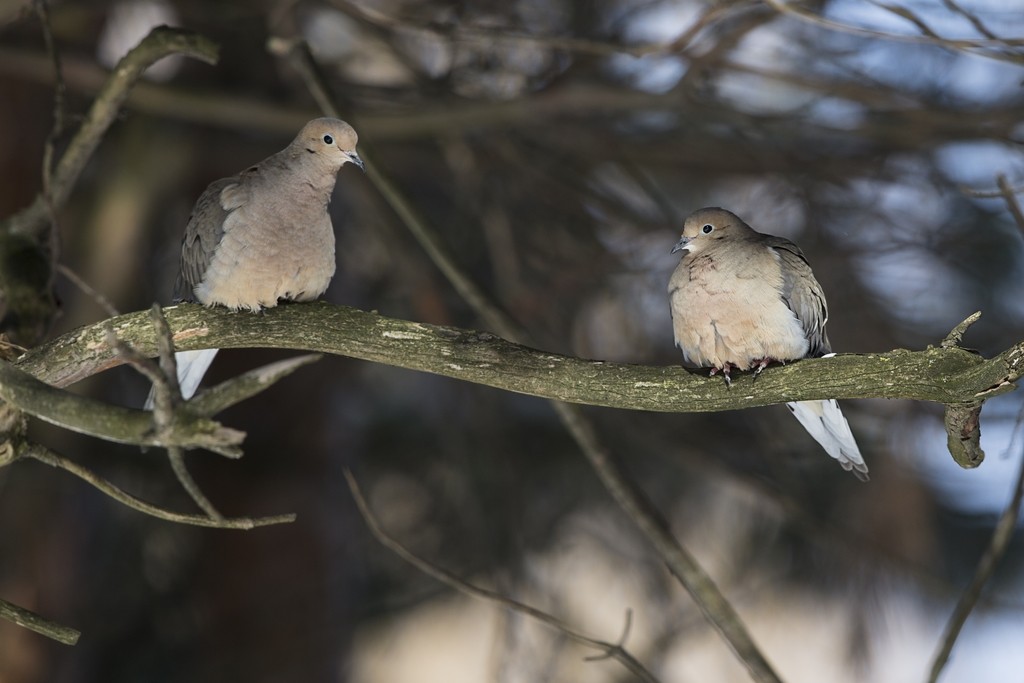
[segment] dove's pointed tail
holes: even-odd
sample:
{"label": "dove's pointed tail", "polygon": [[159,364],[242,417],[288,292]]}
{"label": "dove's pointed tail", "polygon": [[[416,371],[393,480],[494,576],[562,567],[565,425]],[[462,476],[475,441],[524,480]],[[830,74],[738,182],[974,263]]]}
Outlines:
{"label": "dove's pointed tail", "polygon": [[810,434],[845,470],[850,471],[862,481],[868,481],[868,468],[847,422],[835,400],[786,403],[786,405],[797,419]]}
{"label": "dove's pointed tail", "polygon": [[[204,349],[200,350],[176,352],[175,357],[177,365],[177,374],[182,396],[186,399],[191,398],[195,393],[202,379],[217,353],[219,349]],[[154,401],[154,390],[151,390],[145,404],[145,410],[152,410]]]}

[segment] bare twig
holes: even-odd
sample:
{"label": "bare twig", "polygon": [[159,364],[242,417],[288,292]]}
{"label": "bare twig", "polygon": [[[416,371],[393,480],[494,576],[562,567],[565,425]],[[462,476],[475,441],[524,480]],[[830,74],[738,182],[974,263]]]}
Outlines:
{"label": "bare twig", "polygon": [[231,378],[217,385],[202,390],[189,400],[189,405],[193,412],[202,415],[215,415],[225,409],[261,392],[298,369],[321,359],[323,354],[313,353],[280,360],[248,371],[240,375]]}
{"label": "bare twig", "polygon": [[495,603],[530,617],[552,628],[577,643],[601,651],[600,658],[610,658],[616,660],[639,679],[651,683],[656,683],[657,679],[624,648],[631,621],[631,613],[627,613],[626,627],[618,643],[610,643],[586,635],[557,618],[534,607],[507,597],[497,592],[473,585],[451,573],[415,555],[383,530],[370,508],[355,478],[349,469],[345,467],[344,474],[358,509],[373,536],[384,546],[425,574],[458,591],[475,598]]}
{"label": "bare twig", "polygon": [[978,198],[993,198],[1004,197],[1007,192],[1014,194],[1024,193],[1024,186],[1010,186],[1007,184],[1006,190],[1003,189],[985,190],[974,188],[964,185],[959,185],[958,189],[968,196]]}
{"label": "bare twig", "polygon": [[942,0],[946,8],[955,13],[962,16],[970,22],[976,31],[990,39],[997,41],[1002,40],[992,32],[977,15],[972,12],[967,11],[954,0]]}
{"label": "bare twig", "polygon": [[200,509],[210,518],[217,521],[224,521],[224,517],[201,490],[191,475],[188,471],[184,458],[185,453],[182,448],[173,447],[168,449],[168,457],[174,474],[181,485]]}
{"label": "bare twig", "polygon": [[928,678],[929,683],[934,683],[939,679],[965,623],[978,601],[985,585],[991,577],[1007,549],[1013,536],[1024,500],[1024,453],[1022,453],[1020,466],[1012,498],[998,520],[990,542],[979,562],[971,581],[958,602],[946,626],[939,650],[935,656]]}
{"label": "bare twig", "polygon": [[1024,214],[1015,194],[1021,190],[1012,187],[1009,183],[1005,175],[1001,174],[997,178],[997,183],[1000,193],[1012,215],[1020,230],[1024,233]]}
{"label": "bare twig", "polygon": [[76,645],[81,635],[81,631],[52,622],[31,611],[8,602],[0,598],[0,617],[52,639],[67,645]]}
{"label": "bare twig", "polygon": [[848,24],[828,19],[805,8],[790,0],[765,0],[771,7],[780,13],[828,30],[898,42],[931,44],[956,49],[974,51],[985,50],[977,53],[990,57],[1012,61],[1021,61],[1022,55],[1015,53],[1005,54],[992,52],[993,49],[1024,47],[1024,38],[951,38],[928,34],[919,35],[899,34]]}
{"label": "bare twig", "polygon": [[73,270],[65,264],[58,264],[57,268],[59,272],[104,310],[108,317],[117,317],[120,313],[109,299],[90,285]]}
{"label": "bare twig", "polygon": [[139,372],[145,375],[152,384],[150,395],[145,407],[152,407],[154,425],[158,431],[164,432],[173,422],[175,410],[183,401],[177,374],[177,361],[172,333],[163,312],[162,308],[158,303],[154,303],[149,311],[155,334],[158,357],[156,364],[139,354],[132,354],[136,360],[133,364]]}
{"label": "bare twig", "polygon": [[754,3],[744,2],[724,2],[713,5],[683,34],[670,42],[659,42],[632,44],[556,35],[539,35],[514,31],[503,28],[467,25],[445,26],[433,25],[428,28],[411,24],[369,5],[342,0],[334,0],[333,4],[340,10],[367,23],[391,32],[401,29],[413,29],[430,32],[434,35],[458,42],[513,43],[524,44],[585,55],[601,56],[624,55],[639,57],[679,53],[685,51],[698,33],[725,16],[751,7]]}
{"label": "bare twig", "polygon": [[129,364],[148,379],[155,382],[163,376],[159,364],[147,356],[137,351],[130,345],[121,340],[112,326],[108,324],[104,341],[120,356]]}
{"label": "bare twig", "polygon": [[[624,648],[632,629],[633,617],[633,613],[631,608],[627,608],[624,622],[622,632],[616,643],[616,648]],[[611,658],[613,653],[610,651],[600,654],[586,657],[584,661],[600,661]]]}
{"label": "bare twig", "polygon": [[[33,6],[40,20],[46,50],[51,60],[54,74],[54,84],[53,125],[44,145],[42,172],[43,193],[48,198],[52,198],[51,187],[53,172],[53,161],[56,142],[63,133],[65,126],[65,96],[66,88],[64,80],[60,54],[56,47],[52,33],[47,0],[35,0]],[[52,216],[54,212],[53,201],[49,202]]]}
{"label": "bare twig", "polygon": [[962,339],[968,328],[979,320],[982,315],[981,311],[977,311],[969,316],[960,323],[954,327],[941,343],[942,348],[953,348],[961,346]]}
{"label": "bare twig", "polygon": [[217,520],[203,515],[193,515],[174,512],[145,502],[131,495],[95,474],[90,470],[37,444],[27,448],[22,454],[51,466],[65,470],[93,486],[109,497],[139,512],[167,521],[204,527],[247,530],[270,525],[295,522],[296,514],[291,514],[253,518],[229,518]]}

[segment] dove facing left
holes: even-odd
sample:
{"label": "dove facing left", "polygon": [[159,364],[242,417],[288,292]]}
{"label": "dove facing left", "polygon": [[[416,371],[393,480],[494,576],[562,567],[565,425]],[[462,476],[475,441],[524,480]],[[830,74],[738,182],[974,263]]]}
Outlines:
{"label": "dove facing left", "polygon": [[[754,370],[756,377],[769,363],[821,356],[832,352],[825,329],[828,313],[824,294],[800,248],[789,240],[757,232],[736,215],[721,208],[711,207],[696,211],[685,219],[681,237],[671,252],[685,252],[670,279],[668,289],[675,342],[689,362],[721,372],[729,384],[731,370]],[[835,400],[790,402],[785,404],[810,434],[844,468],[866,482],[869,472],[848,424]]]}

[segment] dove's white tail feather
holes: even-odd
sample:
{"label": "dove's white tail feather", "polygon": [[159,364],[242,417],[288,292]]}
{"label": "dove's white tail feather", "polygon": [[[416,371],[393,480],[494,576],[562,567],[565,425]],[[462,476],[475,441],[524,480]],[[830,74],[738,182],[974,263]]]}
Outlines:
{"label": "dove's white tail feather", "polygon": [[868,469],[848,424],[835,400],[824,400],[787,403],[788,408],[808,432],[845,470],[852,471],[859,479],[868,480]]}
{"label": "dove's white tail feather", "polygon": [[[177,365],[177,374],[182,396],[186,399],[191,398],[195,393],[202,379],[217,353],[219,349],[204,349],[200,350],[176,352],[175,357]],[[148,410],[153,409],[154,391],[151,390],[144,407]]]}

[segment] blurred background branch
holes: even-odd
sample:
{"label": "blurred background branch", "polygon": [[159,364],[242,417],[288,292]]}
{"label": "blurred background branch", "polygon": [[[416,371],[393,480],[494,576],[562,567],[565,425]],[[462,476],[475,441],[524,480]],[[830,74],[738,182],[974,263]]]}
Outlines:
{"label": "blurred background branch", "polygon": [[55,145],[65,127],[64,97],[65,83],[60,69],[61,61],[52,40],[45,1],[38,0],[39,15],[43,22],[55,87],[53,127],[44,146],[42,188],[30,205],[0,221],[0,326],[17,344],[32,345],[38,343],[49,329],[56,312],[52,278],[59,255],[56,221],[57,212],[64,206],[80,175],[123,105],[133,85],[152,64],[165,57],[176,54],[186,55],[213,64],[217,58],[217,45],[195,33],[164,27],[156,28],[119,62],[113,73],[105,80],[76,133],[64,148],[59,160],[54,164]]}
{"label": "blurred background branch", "polygon": [[638,679],[650,683],[656,683],[657,679],[625,649],[625,641],[628,635],[630,617],[627,615],[627,626],[620,642],[615,644],[590,637],[549,614],[496,592],[470,584],[451,573],[417,556],[385,532],[369,506],[355,478],[350,471],[346,470],[345,477],[358,509],[372,534],[382,545],[425,574],[459,591],[478,599],[494,602],[503,607],[520,612],[588,647],[599,650],[603,656],[618,661]]}
{"label": "blurred background branch", "polygon": [[928,679],[929,683],[935,683],[939,679],[965,623],[979,601],[983,589],[993,575],[997,565],[1002,559],[1008,548],[1018,521],[1024,496],[1024,458],[1016,479],[1011,500],[1000,516],[990,542],[980,559],[969,584],[957,604],[946,625],[940,645],[933,662]]}

